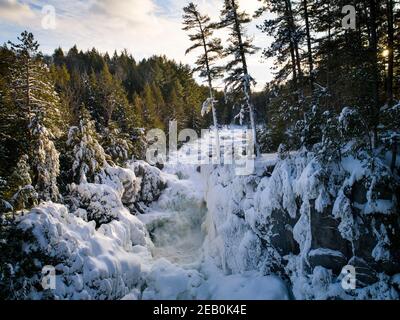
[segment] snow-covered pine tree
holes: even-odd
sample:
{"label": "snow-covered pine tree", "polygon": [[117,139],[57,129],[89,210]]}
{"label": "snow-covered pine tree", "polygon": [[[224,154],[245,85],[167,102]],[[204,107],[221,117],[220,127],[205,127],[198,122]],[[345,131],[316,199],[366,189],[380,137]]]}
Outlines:
{"label": "snow-covered pine tree", "polygon": [[99,144],[93,121],[91,118],[89,113],[85,106],[81,106],[80,117],[78,126],[70,127],[67,144],[72,152],[73,163],[72,168],[73,179],[75,183],[94,182],[95,175],[106,165],[106,155],[101,145]]}
{"label": "snow-covered pine tree", "polygon": [[250,16],[244,12],[239,11],[238,0],[225,0],[223,8],[221,12],[221,20],[217,25],[218,28],[227,28],[230,30],[229,39],[229,45],[225,50],[225,56],[232,58],[225,67],[229,77],[225,78],[226,86],[226,91],[235,94],[240,94],[243,101],[239,115],[238,115],[242,123],[246,112],[249,112],[252,133],[257,154],[259,153],[256,130],[256,122],[253,101],[252,103],[251,86],[256,82],[249,73],[246,56],[256,53],[257,49],[252,43],[252,41],[246,34],[244,26],[252,21]]}
{"label": "snow-covered pine tree", "polygon": [[134,148],[130,141],[130,137],[125,134],[123,134],[116,124],[113,122],[109,124],[109,127],[105,129],[102,135],[102,139],[101,143],[107,155],[109,155],[112,159],[117,165],[123,166],[126,161],[129,160]]}
{"label": "snow-covered pine tree", "polygon": [[9,69],[10,63],[13,59],[13,54],[5,47],[0,47],[0,174],[6,181],[20,157],[20,150],[24,149],[21,142],[22,142],[27,130],[27,126],[23,124],[17,116],[10,89],[10,83],[9,79],[10,71]]}
{"label": "snow-covered pine tree", "polygon": [[117,92],[116,88],[117,86],[116,81],[111,74],[107,65],[108,64],[104,64],[103,68],[97,78],[95,90],[96,90],[96,94],[97,108],[101,118],[97,120],[106,128],[107,128],[111,120],[113,112],[117,106]]}
{"label": "snow-covered pine tree", "polygon": [[193,44],[190,48],[186,50],[186,55],[195,49],[202,48],[203,52],[198,58],[196,62],[196,68],[193,70],[200,73],[200,77],[207,79],[209,90],[210,91],[209,98],[203,103],[202,110],[202,114],[203,116],[211,110],[213,117],[213,121],[215,129],[216,139],[216,145],[219,156],[220,144],[218,130],[218,121],[215,106],[216,100],[214,96],[213,80],[222,77],[222,68],[215,65],[215,62],[223,56],[223,47],[222,47],[220,38],[212,38],[215,25],[212,24],[209,16],[201,14],[197,6],[191,2],[184,9],[183,22],[185,31],[193,31],[196,33],[188,35]]}
{"label": "snow-covered pine tree", "polygon": [[11,49],[15,56],[15,59],[11,66],[11,90],[17,109],[17,117],[23,120],[28,129],[26,139],[30,163],[33,174],[33,185],[38,193],[39,199],[47,201],[52,200],[58,200],[59,194],[57,183],[57,177],[59,174],[59,155],[52,140],[54,136],[60,134],[61,121],[60,116],[60,103],[59,98],[50,79],[49,71],[38,51],[39,46],[32,34],[24,31],[18,39],[20,43],[16,44],[10,42]]}
{"label": "snow-covered pine tree", "polygon": [[16,167],[12,173],[9,179],[7,186],[7,190],[5,194],[5,197],[10,200],[12,207],[14,212],[26,209],[36,204],[37,194],[32,186],[32,181],[30,173],[31,169],[28,162],[29,159],[27,155],[23,155],[18,162]]}
{"label": "snow-covered pine tree", "polygon": [[31,159],[32,165],[35,171],[35,188],[38,192],[40,199],[46,201],[58,201],[60,196],[57,182],[57,178],[60,173],[59,152],[57,151],[54,142],[51,140],[54,138],[52,134],[45,126],[41,124],[42,120],[39,118],[35,117],[32,122],[31,130],[34,142],[33,146],[34,146],[33,158]]}
{"label": "snow-covered pine tree", "polygon": [[[309,6],[308,2],[302,0],[301,9],[307,17],[305,29],[304,33],[297,15],[298,11],[293,1],[289,0],[262,0],[263,7],[256,13],[260,17],[264,12],[273,13],[267,15],[266,18],[258,28],[269,37],[272,35],[274,39],[270,45],[263,52],[264,57],[268,59],[275,58],[275,81],[269,85],[268,90],[272,96],[268,109],[271,131],[277,133],[283,139],[289,140],[288,146],[295,149],[299,146],[298,131],[303,129],[297,125],[303,126],[304,115],[308,112],[312,113],[313,105],[313,101],[305,101],[303,93],[303,74],[300,47],[305,38],[310,32],[309,14],[308,10]],[[314,88],[314,66],[312,56],[309,55],[310,83]]]}

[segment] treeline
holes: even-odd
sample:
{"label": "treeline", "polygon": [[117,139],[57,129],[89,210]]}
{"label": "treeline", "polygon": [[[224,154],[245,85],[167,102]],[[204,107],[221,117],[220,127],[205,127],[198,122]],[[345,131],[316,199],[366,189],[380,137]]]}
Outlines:
{"label": "treeline", "polygon": [[164,57],[155,56],[138,62],[129,54],[125,51],[119,54],[115,52],[111,58],[108,53],[103,55],[94,49],[87,52],[78,51],[75,46],[65,55],[61,49],[57,49],[49,61],[57,85],[62,93],[67,92],[67,101],[75,109],[79,109],[82,103],[86,105],[98,125],[108,127],[112,120],[122,123],[122,119],[117,119],[119,108],[128,109],[135,114],[135,119],[129,119],[130,124],[148,129],[153,128],[167,129],[170,120],[177,120],[181,128],[189,128],[200,129],[203,124],[200,115],[200,109],[205,89],[198,85],[193,78],[191,69],[187,65],[179,64]]}
{"label": "treeline", "polygon": [[[263,8],[256,12],[258,16],[272,12],[258,28],[267,36],[273,36],[273,43],[262,52],[266,58],[275,59],[275,80],[267,85],[264,92],[265,96],[266,116],[264,120],[269,132],[263,134],[265,150],[276,150],[283,141],[289,149],[297,149],[304,146],[311,150],[316,143],[319,151],[340,156],[340,147],[349,141],[356,140],[359,147],[371,151],[381,147],[393,148],[393,154],[396,154],[400,123],[398,99],[399,99],[400,53],[399,3],[392,0],[357,0],[353,1],[331,0],[262,0]],[[347,5],[351,5],[355,10],[354,25],[350,19],[352,8],[342,9]]]}
{"label": "treeline", "polygon": [[79,183],[84,180],[93,181],[95,175],[106,163],[122,165],[131,158],[144,159],[146,145],[145,132],[152,128],[168,129],[169,121],[176,120],[180,129],[192,128],[198,131],[207,125],[209,119],[201,117],[201,106],[209,91],[196,83],[188,66],[157,56],[137,62],[129,53],[102,54],[94,49],[86,52],[79,51],[76,46],[65,52],[58,48],[52,56],[45,56],[40,53],[38,44],[31,33],[23,32],[17,43],[8,43],[0,48],[0,194],[2,211],[17,210],[30,207],[40,200],[60,201],[71,182]]}

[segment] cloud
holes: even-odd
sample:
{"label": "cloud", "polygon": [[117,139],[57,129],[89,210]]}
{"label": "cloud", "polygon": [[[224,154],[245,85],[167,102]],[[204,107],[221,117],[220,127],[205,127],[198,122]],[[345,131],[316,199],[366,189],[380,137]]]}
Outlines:
{"label": "cloud", "polygon": [[[111,53],[115,50],[120,51],[126,48],[137,59],[145,58],[155,54],[163,55],[184,63],[193,64],[196,59],[196,55],[185,55],[185,50],[190,44],[187,34],[182,30],[182,9],[190,0],[71,0],[67,1],[51,0],[27,0],[23,3],[15,0],[0,0],[0,16],[5,15],[15,24],[19,23],[27,29],[33,31],[42,46],[42,50],[47,53],[51,53],[56,47],[60,46],[64,49],[68,49],[75,44],[82,50],[90,49],[94,47],[101,51]],[[260,89],[269,78],[268,65],[260,65],[261,54],[249,58],[250,71],[258,81]],[[43,16],[41,9],[44,5],[53,5],[56,10],[57,28],[53,30],[45,30],[40,27],[40,23]],[[223,0],[191,0],[198,4],[202,11],[208,13],[214,20],[218,19]],[[267,38],[256,29],[256,22],[252,22],[248,29],[249,35],[254,37],[258,46],[263,46]],[[251,14],[259,7],[259,0],[239,0],[241,9]],[[9,24],[6,32],[3,32],[3,36],[10,34],[13,29],[19,32],[20,28]],[[226,32],[218,33],[223,39]],[[9,39],[0,39],[4,41]]]}
{"label": "cloud", "polygon": [[27,19],[30,20],[35,17],[35,14],[27,4],[23,4],[15,0],[0,0],[0,17],[5,20],[15,23],[21,24],[26,23]]}
{"label": "cloud", "polygon": [[123,20],[137,26],[141,24],[147,24],[151,20],[155,18],[157,6],[155,4],[152,0],[117,0],[119,1],[111,0],[96,0],[92,5],[91,9],[94,14],[100,14],[106,17],[111,18],[115,18]]}

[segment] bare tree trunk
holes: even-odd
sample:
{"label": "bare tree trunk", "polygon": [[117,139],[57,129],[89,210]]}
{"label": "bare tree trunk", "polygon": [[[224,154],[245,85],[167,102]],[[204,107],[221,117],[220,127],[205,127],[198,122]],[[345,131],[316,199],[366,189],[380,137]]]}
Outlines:
{"label": "bare tree trunk", "polygon": [[243,84],[244,87],[246,103],[249,110],[251,126],[253,138],[255,147],[256,155],[259,156],[260,152],[257,140],[256,124],[254,110],[254,106],[252,102],[251,92],[251,88],[249,80],[250,76],[249,75],[245,53],[243,44],[241,28],[239,22],[236,9],[236,5],[235,0],[231,0],[231,3],[234,16],[235,23],[235,27],[238,39],[244,75],[246,79]]}
{"label": "bare tree trunk", "polygon": [[393,92],[394,70],[394,15],[393,11],[394,9],[394,5],[393,0],[387,0],[386,4],[387,6],[388,33],[387,49],[389,53],[388,54],[388,63],[387,86],[387,101],[389,105],[393,105]]}
{"label": "bare tree trunk", "polygon": [[294,46],[292,42],[290,42],[290,47],[291,59],[292,63],[290,64],[292,65],[293,81],[297,89],[298,78],[297,77],[296,61],[294,49]]}
{"label": "bare tree trunk", "polygon": [[291,63],[293,78],[293,82],[296,90],[298,89],[297,87],[298,81],[296,65],[295,48],[293,38],[293,34],[291,26],[291,24],[289,16],[289,6],[287,0],[285,2],[285,10],[286,20],[288,25],[289,41],[289,45],[291,57]]}
{"label": "bare tree trunk", "polygon": [[286,0],[286,5],[288,16],[289,22],[289,26],[292,39],[294,47],[295,54],[296,60],[296,65],[299,78],[300,81],[302,78],[301,60],[299,52],[299,44],[296,35],[296,31],[295,24],[292,7],[291,0]]}
{"label": "bare tree trunk", "polygon": [[27,105],[26,105],[28,113],[28,118],[31,123],[31,93],[30,78],[30,74],[29,59],[27,59],[26,64],[26,82],[27,80],[26,87],[26,101]]}
{"label": "bare tree trunk", "polygon": [[314,89],[314,87],[313,60],[312,49],[311,38],[310,31],[310,27],[308,9],[308,2],[307,0],[303,0],[303,6],[305,19],[306,31],[307,42],[308,52],[308,58],[310,82],[310,87],[312,93]]}
{"label": "bare tree trunk", "polygon": [[371,33],[370,42],[371,64],[372,69],[373,85],[373,106],[371,109],[371,123],[374,136],[374,148],[377,147],[378,139],[378,129],[380,112],[379,99],[379,80],[378,57],[378,44],[377,21],[377,11],[378,9],[376,0],[369,0],[370,14],[370,27]]}
{"label": "bare tree trunk", "polygon": [[211,104],[213,117],[213,121],[215,129],[216,148],[217,150],[217,160],[220,161],[221,154],[220,143],[218,128],[218,122],[217,115],[215,107],[215,102],[213,90],[212,80],[210,66],[209,57],[209,53],[208,49],[205,35],[204,28],[198,16],[197,18],[198,24],[201,32],[202,38],[203,47],[205,52],[206,64],[208,80],[209,90],[210,93],[209,96],[211,100]]}
{"label": "bare tree trunk", "polygon": [[[330,75],[331,69],[331,54],[330,49],[327,53],[327,68],[326,73],[327,71],[326,80],[326,86],[328,89],[329,91],[330,87],[331,79]],[[331,21],[329,18],[328,26],[328,45],[329,49],[331,47],[332,39],[332,30]],[[329,1],[328,4],[327,10],[328,10],[329,17],[331,16],[331,9]],[[329,103],[329,99],[326,99],[326,108],[328,108]]]}

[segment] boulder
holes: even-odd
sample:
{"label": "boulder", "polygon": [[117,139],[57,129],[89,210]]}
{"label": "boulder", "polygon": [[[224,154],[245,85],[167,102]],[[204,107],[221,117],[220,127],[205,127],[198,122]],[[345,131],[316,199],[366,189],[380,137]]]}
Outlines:
{"label": "boulder", "polygon": [[162,175],[162,172],[157,168],[150,165],[143,161],[132,162],[131,166],[132,166],[136,176],[141,179],[141,188],[138,201],[147,204],[158,200],[161,195],[163,190],[167,187],[166,181]]}

